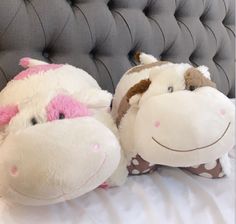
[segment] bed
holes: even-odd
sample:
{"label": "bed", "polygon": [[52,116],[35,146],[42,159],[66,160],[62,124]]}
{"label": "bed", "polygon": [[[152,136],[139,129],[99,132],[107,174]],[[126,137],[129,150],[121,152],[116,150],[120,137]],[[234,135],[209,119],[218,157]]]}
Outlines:
{"label": "bed", "polygon": [[[87,71],[98,81],[102,88],[114,92],[117,83],[124,72],[136,63],[132,58],[137,50],[152,54],[159,59],[175,62],[186,62],[196,66],[205,65],[209,67],[213,81],[217,83],[217,88],[230,98],[235,98],[234,52],[235,30],[235,0],[93,0],[1,0],[0,5],[0,91],[20,70],[18,63],[20,58],[27,56],[54,63],[68,63],[79,67]],[[55,205],[39,207],[29,207],[10,204],[0,199],[0,224],[24,224],[79,223],[86,224],[95,223],[110,224],[179,223],[191,223],[228,224],[235,223],[235,172],[236,148],[229,153],[232,165],[232,173],[230,177],[217,180],[208,179],[192,175],[180,169],[161,167],[158,172],[147,175],[129,177],[127,183],[123,187],[108,189],[97,189],[77,199]]]}

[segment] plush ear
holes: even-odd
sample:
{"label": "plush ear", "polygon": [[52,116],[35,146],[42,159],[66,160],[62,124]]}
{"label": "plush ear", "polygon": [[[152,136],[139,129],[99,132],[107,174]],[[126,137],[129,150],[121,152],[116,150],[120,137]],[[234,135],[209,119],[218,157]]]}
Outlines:
{"label": "plush ear", "polygon": [[11,105],[7,106],[0,106],[0,126],[7,125],[11,120],[19,111],[18,106],[16,105]]}
{"label": "plush ear", "polygon": [[93,88],[89,89],[87,89],[87,90],[83,92],[79,92],[73,95],[75,98],[81,101],[86,104],[89,108],[96,109],[106,109],[110,108],[111,103],[112,99],[112,94],[107,91],[99,89]]}
{"label": "plush ear", "polygon": [[206,66],[203,65],[196,68],[196,69],[202,73],[202,75],[211,80],[211,76],[209,72],[209,68]]}
{"label": "plush ear", "polygon": [[116,119],[116,123],[118,126],[120,122],[125,113],[127,112],[131,105],[138,106],[139,101],[143,93],[147,91],[151,83],[152,82],[148,79],[144,79],[146,80],[141,80],[140,82],[136,84],[128,90],[126,94],[121,101],[119,106],[118,109],[118,115]]}
{"label": "plush ear", "polygon": [[[210,80],[210,79],[206,77],[207,75],[206,70],[205,72],[203,71],[207,69],[206,68],[205,66],[203,67],[199,66],[201,67],[195,68],[190,68],[186,71],[184,75],[186,88],[187,90],[191,90],[192,91],[196,89],[201,87],[208,86],[215,88],[216,88],[216,84]],[[206,74],[204,76],[203,72],[204,73]]]}
{"label": "plush ear", "polygon": [[155,57],[149,54],[144,54],[146,53],[140,52],[139,51],[135,53],[134,58],[137,62],[144,65],[144,64],[148,64],[153,63],[158,61]]}
{"label": "plush ear", "polygon": [[144,92],[146,92],[149,87],[151,83],[150,79],[144,79],[146,80],[142,80],[129,89],[126,95],[127,99],[128,102],[133,105],[134,104],[138,103],[139,101],[139,100]]}
{"label": "plush ear", "polygon": [[49,64],[43,61],[38,60],[27,57],[24,58],[20,59],[19,65],[23,67],[24,68],[28,68],[33,67],[39,65],[44,65]]}

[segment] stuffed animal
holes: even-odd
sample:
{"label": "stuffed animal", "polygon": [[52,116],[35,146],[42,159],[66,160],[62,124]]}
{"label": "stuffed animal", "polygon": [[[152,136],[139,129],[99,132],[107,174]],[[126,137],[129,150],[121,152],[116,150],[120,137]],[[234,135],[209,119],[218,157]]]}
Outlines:
{"label": "stuffed animal", "polygon": [[55,64],[50,64],[30,58],[23,58],[19,64],[27,68],[18,75],[4,88],[0,94],[0,194],[4,199],[26,205],[42,205],[51,204],[75,198],[88,192],[99,186],[116,185],[122,184],[128,171],[124,167],[119,170],[118,165],[122,162],[119,142],[117,136],[117,130],[109,111],[112,95],[106,91],[101,90],[96,81],[84,71],[71,65]]}
{"label": "stuffed animal", "polygon": [[137,55],[142,65],[136,66],[127,71],[121,79],[116,89],[113,104],[112,114],[117,124],[119,129],[121,145],[129,162],[128,169],[130,174],[139,174],[148,173],[157,169],[158,165],[162,165],[185,168],[191,172],[205,177],[214,178],[222,177],[230,174],[230,165],[228,155],[229,150],[233,148],[234,142],[235,110],[234,106],[228,98],[216,89],[215,83],[211,81],[209,72],[207,67],[201,66],[195,68],[188,64],[177,64],[164,61],[159,61],[151,55],[142,53]]}

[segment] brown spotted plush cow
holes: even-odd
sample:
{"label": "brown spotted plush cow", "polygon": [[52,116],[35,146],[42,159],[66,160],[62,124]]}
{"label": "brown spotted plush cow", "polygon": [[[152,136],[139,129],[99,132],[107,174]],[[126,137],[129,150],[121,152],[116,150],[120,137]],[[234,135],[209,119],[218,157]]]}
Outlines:
{"label": "brown spotted plush cow", "polygon": [[228,157],[228,153],[234,144],[234,126],[235,122],[234,117],[235,110],[233,105],[229,99],[216,89],[215,83],[211,81],[207,66],[200,66],[195,68],[188,64],[178,64],[157,61],[153,56],[142,53],[137,56],[141,64],[127,71],[122,78],[117,86],[113,102],[112,114],[118,126],[120,134],[121,144],[129,162],[128,169],[130,174],[140,174],[147,173],[156,169],[158,165],[164,165],[185,168],[191,172],[205,177],[216,178],[228,175],[230,171],[230,165]]}

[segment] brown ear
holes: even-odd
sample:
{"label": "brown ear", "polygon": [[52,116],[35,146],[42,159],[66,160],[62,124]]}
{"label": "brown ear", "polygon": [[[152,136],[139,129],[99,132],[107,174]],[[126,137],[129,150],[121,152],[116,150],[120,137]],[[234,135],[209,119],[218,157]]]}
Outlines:
{"label": "brown ear", "polygon": [[137,94],[141,94],[145,92],[146,92],[149,87],[151,83],[152,82],[148,79],[144,79],[146,80],[141,80],[140,82],[136,84],[128,90],[126,94],[122,99],[118,108],[118,115],[116,121],[117,126],[118,126],[121,120],[124,115],[128,110],[130,107],[130,105],[129,100],[134,96]]}
{"label": "brown ear", "polygon": [[210,86],[211,87],[216,88],[216,84],[209,79],[204,76],[198,69],[194,68],[189,68],[186,72],[184,76],[185,80],[186,89],[189,90],[193,91],[194,89],[206,86]]}

